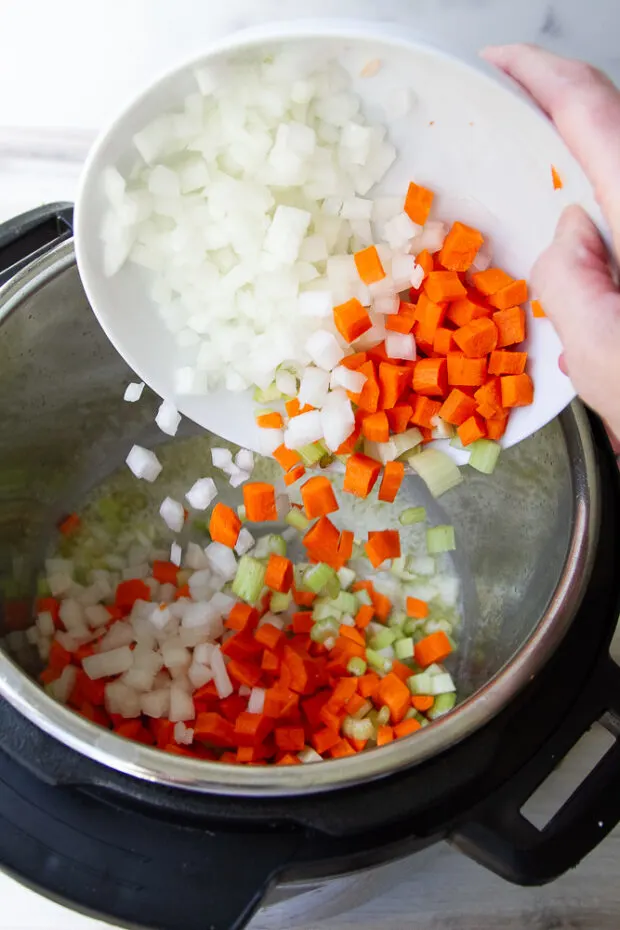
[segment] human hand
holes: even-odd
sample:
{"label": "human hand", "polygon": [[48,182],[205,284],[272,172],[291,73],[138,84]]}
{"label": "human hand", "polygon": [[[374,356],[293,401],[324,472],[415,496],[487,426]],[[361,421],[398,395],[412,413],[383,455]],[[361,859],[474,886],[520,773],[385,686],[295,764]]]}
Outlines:
{"label": "human hand", "polygon": [[[532,285],[563,344],[564,354],[560,362],[582,399],[606,420],[612,433],[620,438],[620,294],[607,249],[596,227],[581,207],[574,205],[565,209],[558,224],[553,242],[537,261],[532,272]],[[518,44],[485,48],[481,56],[516,80],[534,99],[549,116],[592,183],[597,200],[610,227],[615,258],[620,257],[620,92],[604,74],[580,61],[565,59],[532,45]]]}

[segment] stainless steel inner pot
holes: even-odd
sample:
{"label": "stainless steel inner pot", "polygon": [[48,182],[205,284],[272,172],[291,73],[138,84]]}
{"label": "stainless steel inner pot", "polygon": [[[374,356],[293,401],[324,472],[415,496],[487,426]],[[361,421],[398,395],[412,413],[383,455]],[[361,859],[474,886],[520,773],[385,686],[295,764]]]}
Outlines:
{"label": "stainless steel inner pot", "polygon": [[[281,795],[316,791],[374,779],[427,759],[467,736],[497,714],[548,660],[570,624],[588,581],[598,528],[598,478],[589,427],[583,408],[577,403],[531,439],[503,454],[493,477],[481,476],[469,469],[463,484],[433,504],[433,517],[455,525],[459,547],[455,560],[463,580],[464,618],[456,673],[461,694],[469,696],[451,715],[409,738],[347,759],[300,767],[244,767],[194,761],[132,743],[99,728],[50,699],[21,665],[25,658],[0,650],[0,694],[37,726],[80,753],[121,772],[154,782],[200,791],[250,795]],[[125,404],[121,394],[132,374],[105,337],[89,307],[77,273],[71,240],[35,260],[0,290],[0,578],[4,616],[15,615],[15,602],[32,595],[36,575],[60,515],[77,507],[91,488],[120,467],[134,441],[149,447],[161,443],[162,435],[153,423],[154,403]],[[409,477],[402,506],[408,493],[423,494],[418,478]],[[186,436],[198,429],[185,423]],[[0,619],[0,636],[8,631]]]}

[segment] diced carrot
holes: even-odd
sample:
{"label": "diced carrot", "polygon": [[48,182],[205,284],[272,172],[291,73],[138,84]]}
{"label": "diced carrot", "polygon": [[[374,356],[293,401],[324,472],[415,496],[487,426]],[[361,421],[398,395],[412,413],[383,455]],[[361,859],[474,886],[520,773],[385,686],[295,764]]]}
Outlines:
{"label": "diced carrot", "polygon": [[454,334],[454,340],[467,358],[474,359],[483,358],[496,348],[498,341],[498,329],[493,320],[486,318],[479,318],[460,328]]}
{"label": "diced carrot", "polygon": [[382,621],[386,621],[392,609],[392,603],[388,597],[377,591],[372,587],[369,592],[371,597],[373,609],[378,619]]}
{"label": "diced carrot", "polygon": [[234,731],[232,724],[219,714],[215,712],[204,712],[198,714],[193,724],[194,734],[194,739],[207,742],[220,747],[230,747],[235,745],[236,741]]}
{"label": "diced carrot", "polygon": [[218,502],[214,507],[209,522],[209,532],[213,541],[233,549],[237,542],[241,526],[241,522],[236,512],[222,502]]}
{"label": "diced carrot", "polygon": [[412,372],[410,368],[404,367],[388,362],[380,362],[379,367],[380,403],[381,407],[385,409],[394,407],[400,399],[406,389],[410,386],[412,378]]}
{"label": "diced carrot", "polygon": [[350,640],[360,646],[365,647],[365,637],[359,632],[357,628],[341,624],[339,628],[339,635]]}
{"label": "diced carrot", "polygon": [[310,520],[338,510],[338,504],[330,480],[324,476],[314,476],[307,480],[301,487],[301,494],[305,509],[306,515]]}
{"label": "diced carrot", "polygon": [[287,558],[272,552],[269,557],[264,582],[265,586],[275,591],[283,593],[288,593],[292,585],[293,579],[293,566],[291,560]]}
{"label": "diced carrot", "polygon": [[299,464],[290,469],[283,477],[284,482],[287,487],[295,483],[299,480],[304,476],[306,472],[305,468],[303,464]]}
{"label": "diced carrot", "polygon": [[340,535],[337,529],[326,516],[322,516],[310,528],[303,537],[303,543],[312,557],[331,565],[337,560],[337,551]]}
{"label": "diced carrot", "polygon": [[490,354],[488,371],[489,375],[517,375],[522,374],[525,370],[527,359],[527,352],[496,350]]}
{"label": "diced carrot", "polygon": [[434,340],[437,329],[442,325],[446,312],[446,303],[436,302],[429,298],[428,294],[423,292],[420,296],[417,306],[416,313],[417,326],[416,331],[416,338],[419,343],[432,344]]}
{"label": "diced carrot", "polygon": [[555,166],[551,164],[551,173],[552,179],[553,189],[556,190],[563,188],[563,182]]}
{"label": "diced carrot", "polygon": [[279,655],[265,648],[261,661],[261,668],[266,672],[276,674],[279,672],[281,665],[281,661]]}
{"label": "diced carrot", "polygon": [[440,358],[438,359],[422,359],[416,363],[413,375],[413,389],[416,394],[425,396],[442,397],[446,394],[448,389],[447,370],[447,364],[445,359]]}
{"label": "diced carrot", "polygon": [[285,402],[285,407],[287,415],[290,419],[300,413],[300,404],[297,398],[292,398]]}
{"label": "diced carrot", "polygon": [[415,662],[423,668],[430,666],[431,664],[443,662],[452,652],[452,647],[446,634],[442,631],[438,631],[427,636],[416,644],[414,648]]}
{"label": "diced carrot", "polygon": [[398,434],[406,431],[414,409],[409,404],[399,403],[385,411],[387,416],[390,429],[392,433]]}
{"label": "diced carrot", "polygon": [[400,300],[399,309],[397,314],[388,314],[385,318],[385,326],[388,331],[393,331],[405,334],[410,333],[416,320],[416,308],[414,304]]}
{"label": "diced carrot", "polygon": [[359,453],[350,456],[346,464],[343,486],[343,490],[362,498],[366,498],[374,486],[379,475],[381,468],[380,463],[368,456]]}
{"label": "diced carrot", "polygon": [[154,560],[152,566],[152,577],[161,584],[172,584],[176,586],[179,569],[174,563],[162,560]]}
{"label": "diced carrot", "polygon": [[546,314],[539,300],[535,299],[531,299],[531,305],[532,313],[534,318],[545,318]]}
{"label": "diced carrot", "polygon": [[175,596],[175,600],[178,600],[182,598],[190,598],[191,594],[188,583],[178,587]]}
{"label": "diced carrot", "polygon": [[225,628],[239,631],[255,627],[259,619],[258,611],[246,604],[237,601],[232,607],[225,623]]}
{"label": "diced carrot", "polygon": [[374,699],[374,696],[377,694],[381,680],[375,672],[369,672],[357,679],[359,694],[366,699]]}
{"label": "diced carrot", "polygon": [[501,377],[501,384],[502,406],[508,408],[530,405],[533,401],[534,392],[532,380],[528,374],[524,373],[519,375],[507,376]]}
{"label": "diced carrot", "polygon": [[48,661],[48,667],[52,669],[58,674],[68,665],[72,662],[72,654],[67,650],[55,639],[51,643]]}
{"label": "diced carrot", "polygon": [[140,579],[131,579],[126,581],[122,581],[117,587],[115,595],[115,606],[130,610],[133,606],[137,600],[151,601],[151,591],[147,584]]}
{"label": "diced carrot", "polygon": [[377,696],[382,705],[386,705],[390,711],[390,718],[393,724],[399,723],[403,718],[410,705],[410,692],[407,686],[394,674],[390,672],[382,679],[378,689]]}
{"label": "diced carrot", "polygon": [[481,385],[486,381],[487,373],[487,363],[486,359],[468,359],[463,354],[457,353],[450,353],[447,357],[447,367],[448,383],[450,386],[465,387],[469,386],[473,387],[477,387]]}
{"label": "diced carrot", "polygon": [[457,221],[453,225],[449,232],[439,253],[439,261],[445,269],[463,273],[469,269],[484,241],[481,233],[476,229]]}
{"label": "diced carrot", "polygon": [[301,765],[302,763],[300,759],[296,756],[291,753],[285,753],[275,760],[275,765]]}
{"label": "diced carrot", "polygon": [[293,600],[297,606],[311,607],[317,596],[312,592],[301,591],[296,588],[294,583],[292,587]]}
{"label": "diced carrot", "polygon": [[283,418],[281,414],[276,412],[259,414],[256,418],[256,423],[260,428],[273,429],[281,429],[284,424]]}
{"label": "diced carrot", "polygon": [[338,553],[344,563],[348,562],[351,558],[353,553],[354,535],[352,531],[343,530],[341,533],[338,545]]}
{"label": "diced carrot", "polygon": [[314,625],[313,614],[309,611],[301,611],[293,614],[292,625],[293,632],[297,634],[305,634],[311,631]]}
{"label": "diced carrot", "polygon": [[475,319],[484,318],[490,316],[492,312],[492,308],[483,305],[473,300],[470,296],[466,296],[452,302],[448,306],[446,313],[446,318],[456,326],[461,327],[467,325]]}
{"label": "diced carrot", "polygon": [[378,727],[377,734],[377,746],[383,746],[393,741],[394,737],[394,732],[392,726],[383,725]]}
{"label": "diced carrot", "polygon": [[369,534],[369,539],[365,546],[365,551],[373,567],[376,568],[388,559],[399,558],[401,554],[400,539],[398,530],[382,530]]}
{"label": "diced carrot", "polygon": [[[284,638],[284,633],[277,627],[270,623],[264,623],[256,629],[254,635],[254,639],[268,650],[274,652],[282,642]],[[313,615],[309,614],[310,618]]]}
{"label": "diced carrot", "polygon": [[251,482],[243,484],[243,496],[247,520],[252,522],[277,521],[277,511],[275,499],[275,490],[273,485],[263,482]]}
{"label": "diced carrot", "polygon": [[346,302],[335,307],[333,311],[334,320],[336,327],[346,342],[351,343],[358,339],[371,328],[372,322],[367,311],[357,298],[352,298]]}
{"label": "diced carrot", "polygon": [[390,503],[394,501],[402,483],[404,476],[404,463],[395,461],[386,463],[378,494],[378,499]]}
{"label": "diced carrot", "polygon": [[377,251],[376,246],[372,245],[362,250],[354,253],[354,259],[358,274],[363,283],[368,286],[373,284],[383,279],[386,275]]}
{"label": "diced carrot", "polygon": [[434,261],[432,256],[426,248],[418,254],[416,258],[416,264],[423,268],[425,278],[434,268]]}
{"label": "diced carrot", "polygon": [[410,182],[405,200],[404,211],[414,223],[423,226],[426,222],[430,212],[434,197],[434,193],[430,190],[413,182]]}
{"label": "diced carrot", "polygon": [[410,718],[402,721],[394,727],[394,734],[396,738],[402,738],[415,732],[421,728],[420,722],[414,718]]}
{"label": "diced carrot", "polygon": [[497,348],[502,348],[520,343],[525,339],[525,313],[522,307],[518,306],[514,306],[494,313],[492,318],[497,328],[499,336],[497,343]]}
{"label": "diced carrot", "polygon": [[487,419],[486,423],[487,433],[487,438],[497,441],[505,434],[508,419],[507,415]]}
{"label": "diced carrot", "polygon": [[485,420],[479,414],[474,414],[457,428],[458,435],[463,445],[466,446],[482,438],[486,437],[487,433]]}
{"label": "diced carrot", "polygon": [[343,758],[354,755],[356,751],[347,739],[341,738],[338,743],[331,748],[330,755],[333,758]]}
{"label": "diced carrot", "polygon": [[36,614],[47,612],[50,613],[56,625],[59,618],[60,601],[56,598],[52,597],[43,597],[41,598],[37,598],[36,603]]}
{"label": "diced carrot", "polygon": [[298,453],[294,450],[290,450],[283,444],[282,444],[273,451],[273,456],[286,473],[288,471],[302,461]]}
{"label": "diced carrot", "polygon": [[80,527],[81,522],[79,517],[76,513],[72,513],[60,522],[58,528],[61,534],[65,536],[69,536],[77,532]]}
{"label": "diced carrot", "polygon": [[238,746],[255,746],[260,743],[262,743],[273,727],[273,723],[271,719],[263,714],[252,713],[245,711],[237,717],[234,728],[235,741]]}
{"label": "diced carrot", "polygon": [[434,702],[434,697],[430,695],[413,695],[411,698],[411,704],[413,708],[420,712],[425,712],[433,706]]}
{"label": "diced carrot", "polygon": [[363,421],[362,426],[362,433],[366,439],[373,442],[380,443],[386,443],[389,438],[389,423],[385,411],[377,411],[376,413],[368,415]]}
{"label": "diced carrot", "polygon": [[[276,727],[274,731],[274,735],[276,746],[281,750],[288,752],[298,752],[304,749],[305,741],[305,736],[303,727],[295,727],[289,726],[287,727]],[[300,762],[296,758],[295,762]]]}
{"label": "diced carrot", "polygon": [[528,298],[527,282],[522,279],[513,281],[502,288],[492,295],[489,299],[490,304],[500,310],[508,309],[510,307],[524,303]]}
{"label": "diced carrot", "polygon": [[429,607],[427,602],[418,598],[412,597],[407,597],[406,602],[406,608],[407,616],[417,619],[423,619],[427,617],[429,613]]}
{"label": "diced carrot", "polygon": [[311,742],[316,752],[322,755],[338,744],[341,738],[338,730],[325,727],[323,729],[313,733],[311,737]]}
{"label": "diced carrot", "polygon": [[515,280],[502,269],[496,268],[489,268],[484,271],[478,272],[472,275],[472,282],[475,288],[482,294],[486,296],[491,296],[495,294],[503,288],[511,284]]}
{"label": "diced carrot", "polygon": [[435,425],[433,421],[436,416],[438,416],[442,405],[441,401],[437,401],[425,396],[411,395],[411,400],[413,400],[413,412],[410,421],[413,425],[429,429],[433,429]]}
{"label": "diced carrot", "polygon": [[360,351],[344,357],[339,363],[340,366],[343,366],[352,370],[357,370],[368,360],[368,356],[366,352]]}
{"label": "diced carrot", "polygon": [[258,684],[261,679],[263,674],[263,669],[257,663],[236,659],[231,659],[226,667],[230,677],[241,685],[252,688]]}
{"label": "diced carrot", "polygon": [[446,422],[453,425],[459,426],[466,420],[476,412],[476,401],[458,388],[453,388],[438,412],[438,416]]}
{"label": "diced carrot", "polygon": [[375,363],[377,366],[382,362],[390,360],[386,352],[385,342],[383,341],[367,350],[368,359]]}
{"label": "diced carrot", "polygon": [[395,658],[392,661],[392,666],[391,671],[402,681],[406,683],[407,679],[411,676],[412,672],[411,668],[402,662]]}
{"label": "diced carrot", "polygon": [[374,613],[372,606],[368,605],[361,605],[355,617],[355,623],[358,628],[365,629],[373,619]]}
{"label": "diced carrot", "polygon": [[433,350],[439,355],[445,356],[454,349],[453,331],[443,327],[438,327],[435,332],[433,343]]}
{"label": "diced carrot", "polygon": [[445,271],[432,271],[427,277],[424,282],[424,291],[433,303],[439,303],[443,301],[450,301],[465,296],[468,292],[455,271]]}

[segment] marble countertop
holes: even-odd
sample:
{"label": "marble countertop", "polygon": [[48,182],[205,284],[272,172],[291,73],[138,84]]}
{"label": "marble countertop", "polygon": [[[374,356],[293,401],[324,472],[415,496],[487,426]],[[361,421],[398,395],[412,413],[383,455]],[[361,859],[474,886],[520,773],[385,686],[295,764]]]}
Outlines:
{"label": "marble countertop", "polygon": [[[0,213],[0,221],[45,202],[73,199],[82,160],[97,130],[121,107],[126,98],[163,70],[231,30],[267,21],[313,17],[356,18],[394,22],[404,30],[468,56],[487,43],[518,40],[537,41],[558,52],[589,59],[620,82],[620,4],[615,0],[554,0],[313,0],[311,6],[298,0],[229,0],[221,5],[208,0],[58,0],[5,0],[0,5]],[[314,915],[293,925],[308,930],[402,930],[406,927],[427,930],[616,930],[620,924],[620,830],[615,830],[576,871],[541,889],[522,889],[507,884],[443,844],[370,877],[362,905],[354,890],[335,904],[311,910]],[[0,876],[0,930],[102,930],[106,925],[69,911],[24,889],[6,876]],[[593,757],[590,746],[564,762],[537,803],[541,810],[565,794]],[[276,912],[256,916],[251,930],[280,930]]]}

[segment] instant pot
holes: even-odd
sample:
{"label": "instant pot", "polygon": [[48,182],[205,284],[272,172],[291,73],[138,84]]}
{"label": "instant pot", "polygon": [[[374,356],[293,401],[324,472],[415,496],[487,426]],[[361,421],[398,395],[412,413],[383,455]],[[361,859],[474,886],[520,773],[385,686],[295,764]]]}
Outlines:
{"label": "instant pot", "polygon": [[296,767],[231,766],[174,756],[123,739],[88,722],[45,695],[14,633],[30,624],[36,575],[61,515],[79,507],[89,490],[121,465],[133,441],[148,446],[163,440],[153,424],[154,403],[123,404],[122,393],[132,374],[104,336],[87,303],[75,265],[69,204],[59,204],[34,211],[0,227],[0,582],[2,589],[0,672],[0,866],[25,884],[63,903],[113,923],[152,930],[235,930],[245,925],[270,888],[294,889],[394,860],[444,838],[505,879],[524,885],[546,883],[575,866],[620,820],[620,754],[617,741],[548,824],[540,830],[520,813],[528,798],[594,723],[599,721],[616,737],[620,723],[620,671],[609,655],[609,645],[620,610],[620,489],[617,465],[600,421],[576,402],[537,435],[503,454],[493,477],[467,470],[465,482],[436,503],[456,528],[464,596],[464,619],[456,673],[463,702],[450,714],[415,735],[355,757]]}

